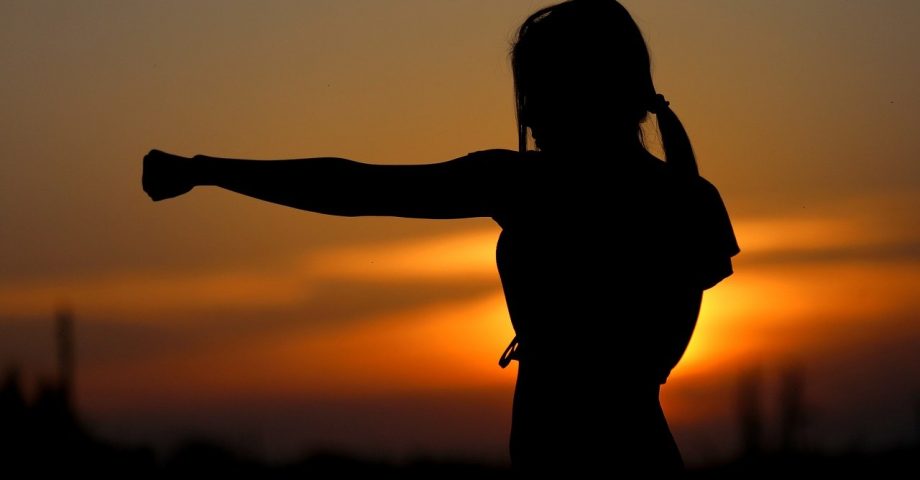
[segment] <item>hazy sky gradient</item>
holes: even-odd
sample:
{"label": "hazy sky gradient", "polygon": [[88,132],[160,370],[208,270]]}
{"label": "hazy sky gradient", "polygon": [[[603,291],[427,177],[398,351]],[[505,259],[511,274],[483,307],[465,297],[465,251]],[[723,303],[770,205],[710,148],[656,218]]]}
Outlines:
{"label": "hazy sky gradient", "polygon": [[[268,159],[333,155],[377,163],[423,163],[447,160],[487,148],[515,148],[516,140],[508,48],[517,24],[545,2],[517,0],[265,1],[0,1],[0,362],[18,361],[31,373],[52,372],[50,323],[55,304],[68,303],[77,313],[79,407],[107,433],[121,438],[164,441],[188,431],[218,432],[231,439],[258,437],[268,456],[324,444],[394,456],[416,451],[503,458],[514,373],[494,365],[511,334],[494,265],[496,226],[487,220],[433,221],[379,218],[334,218],[271,205],[215,189],[199,188],[184,198],[153,204],[140,189],[141,157],[152,147],[178,153]],[[920,3],[911,1],[645,1],[624,1],[645,32],[653,57],[655,80],[689,130],[704,175],[721,189],[742,249],[734,276],[707,294],[699,328],[686,356],[663,391],[666,410],[689,460],[733,449],[734,384],[743,369],[762,364],[771,383],[785,364],[803,365],[809,402],[817,410],[809,434],[819,443],[896,442],[911,435],[913,406],[920,395],[920,326],[920,161],[916,114],[920,109]]]}

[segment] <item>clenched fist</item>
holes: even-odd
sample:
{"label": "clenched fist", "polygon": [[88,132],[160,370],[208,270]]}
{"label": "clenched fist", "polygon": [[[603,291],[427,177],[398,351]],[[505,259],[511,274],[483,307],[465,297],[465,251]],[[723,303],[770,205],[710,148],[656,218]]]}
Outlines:
{"label": "clenched fist", "polygon": [[188,192],[195,186],[191,165],[192,159],[171,154],[154,149],[149,152],[143,159],[142,185],[144,190],[152,200],[157,201],[175,197]]}

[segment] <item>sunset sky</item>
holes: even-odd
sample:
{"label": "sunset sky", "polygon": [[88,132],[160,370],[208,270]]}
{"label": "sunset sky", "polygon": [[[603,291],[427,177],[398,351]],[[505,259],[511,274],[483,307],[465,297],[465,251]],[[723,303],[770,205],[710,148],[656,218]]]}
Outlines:
{"label": "sunset sky", "polygon": [[[551,2],[529,0],[85,1],[1,0],[0,19],[0,367],[20,364],[30,382],[54,374],[53,314],[62,305],[76,314],[77,404],[86,421],[107,438],[165,445],[190,433],[204,433],[275,459],[322,446],[393,459],[418,454],[505,461],[515,367],[502,371],[495,362],[512,335],[494,261],[498,227],[490,220],[413,220],[376,217],[338,218],[272,205],[214,188],[199,188],[180,198],[153,204],[140,188],[141,158],[152,147],[180,154],[266,159],[336,156],[374,163],[427,163],[452,159],[476,150],[517,147],[508,48],[516,28],[527,15]],[[737,447],[735,392],[741,373],[759,368],[765,381],[768,421],[776,420],[775,391],[783,371],[799,367],[805,377],[809,443],[825,447],[882,446],[913,440],[920,405],[920,63],[920,1],[633,0],[624,2],[644,31],[652,54],[655,82],[689,130],[703,175],[720,189],[741,247],[734,275],[705,294],[703,311],[689,350],[661,392],[665,411],[688,463],[731,454]]]}

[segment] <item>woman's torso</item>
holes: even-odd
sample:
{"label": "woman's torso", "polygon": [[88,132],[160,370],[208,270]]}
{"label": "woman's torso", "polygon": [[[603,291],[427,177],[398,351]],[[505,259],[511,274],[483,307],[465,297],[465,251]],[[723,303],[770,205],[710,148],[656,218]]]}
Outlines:
{"label": "woman's torso", "polygon": [[[635,380],[661,384],[676,361],[674,349],[683,350],[693,326],[685,323],[695,317],[693,292],[680,283],[682,268],[680,236],[686,228],[681,219],[680,179],[670,172],[666,164],[647,154],[620,158],[563,158],[532,152],[521,158],[513,176],[514,185],[497,220],[503,229],[497,247],[497,261],[511,318],[520,343],[521,356],[556,369],[586,371],[597,369]],[[676,305],[689,304],[690,312]]]}

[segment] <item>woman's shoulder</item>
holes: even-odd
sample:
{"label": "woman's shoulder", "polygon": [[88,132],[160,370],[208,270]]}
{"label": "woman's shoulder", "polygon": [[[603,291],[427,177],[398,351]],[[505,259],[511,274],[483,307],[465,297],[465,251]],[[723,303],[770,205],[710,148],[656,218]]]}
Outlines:
{"label": "woman's shoulder", "polygon": [[524,174],[532,168],[537,162],[533,162],[539,157],[539,152],[522,152],[505,149],[489,149],[485,150],[474,151],[459,159],[469,170],[492,176],[498,179],[504,179]]}

